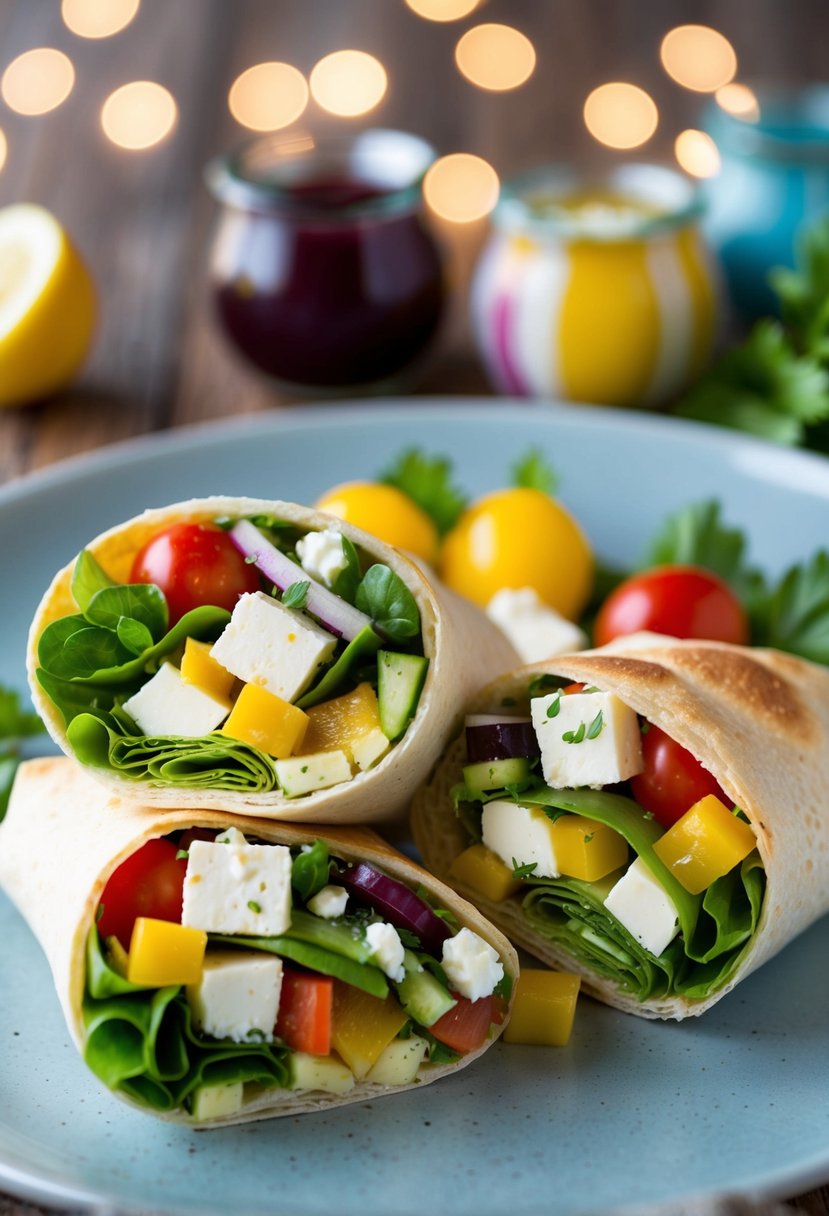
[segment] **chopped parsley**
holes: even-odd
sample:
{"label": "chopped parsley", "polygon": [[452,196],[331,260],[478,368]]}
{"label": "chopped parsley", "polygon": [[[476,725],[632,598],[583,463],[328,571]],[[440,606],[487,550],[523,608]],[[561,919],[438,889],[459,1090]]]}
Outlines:
{"label": "chopped parsley", "polygon": [[287,587],[282,596],[282,604],[286,607],[298,609],[305,608],[307,601],[308,592],[310,587],[310,580],[298,580]]}

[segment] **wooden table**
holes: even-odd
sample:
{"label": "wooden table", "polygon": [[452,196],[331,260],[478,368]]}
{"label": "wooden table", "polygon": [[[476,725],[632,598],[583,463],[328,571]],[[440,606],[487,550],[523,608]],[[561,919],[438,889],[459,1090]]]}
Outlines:
{"label": "wooden table", "polygon": [[[692,3],[620,0],[489,0],[483,19],[515,23],[534,40],[541,66],[527,85],[511,94],[484,93],[462,80],[452,63],[454,43],[470,21],[440,25],[423,21],[397,0],[144,0],[133,25],[113,38],[96,43],[74,37],[62,24],[57,0],[0,0],[0,71],[19,53],[35,46],[58,46],[73,58],[77,72],[76,88],[62,108],[39,118],[18,117],[0,105],[0,127],[8,139],[8,159],[0,175],[0,204],[29,200],[50,207],[68,228],[92,268],[100,288],[101,318],[94,350],[76,385],[57,398],[0,416],[0,483],[80,452],[149,432],[280,407],[292,400],[258,378],[224,343],[214,325],[207,287],[207,253],[215,211],[201,176],[208,158],[236,144],[243,134],[227,111],[227,90],[239,71],[267,59],[289,60],[306,73],[323,54],[352,45],[376,54],[389,69],[390,91],[371,122],[422,133],[443,152],[466,150],[487,157],[503,177],[543,160],[573,158],[587,142],[581,119],[581,102],[592,87],[608,79],[631,79],[650,90],[660,106],[661,126],[647,153],[650,158],[669,158],[675,133],[698,122],[699,96],[680,90],[660,69],[657,52],[662,33],[682,21],[709,21],[729,36],[739,52],[742,74],[759,78],[815,80],[826,70],[827,30],[825,0],[726,0]],[[473,353],[466,318],[465,289],[486,225],[441,229],[450,254],[454,288],[451,313],[435,358],[414,393],[483,395],[490,391]],[[170,88],[179,105],[179,122],[171,140],[146,153],[125,153],[105,141],[97,119],[103,99],[117,86],[133,79],[155,79]],[[792,1200],[791,1207],[814,1214],[829,1214],[829,1188]],[[0,1196],[0,1214],[35,1210]]]}

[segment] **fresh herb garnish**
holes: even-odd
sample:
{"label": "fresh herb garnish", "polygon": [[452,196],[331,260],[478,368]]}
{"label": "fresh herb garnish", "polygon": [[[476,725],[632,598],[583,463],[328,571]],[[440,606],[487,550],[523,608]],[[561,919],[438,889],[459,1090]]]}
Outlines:
{"label": "fresh herb garnish", "polygon": [[189,849],[179,848],[177,851],[175,860],[189,859]]}
{"label": "fresh herb garnish", "polygon": [[400,577],[386,565],[376,563],[369,568],[359,585],[355,599],[356,607],[368,615],[381,633],[391,640],[402,641],[416,637],[420,630],[420,613],[413,595]]}
{"label": "fresh herb garnish", "polygon": [[468,499],[465,493],[452,484],[452,462],[444,457],[429,457],[417,449],[409,449],[401,454],[391,466],[382,472],[378,480],[382,483],[396,487],[414,501],[433,521],[439,534],[443,535],[452,528],[467,505]]}
{"label": "fresh herb garnish", "polygon": [[302,609],[306,607],[308,593],[310,586],[310,580],[298,580],[287,587],[282,595],[282,603],[285,607],[297,609]]}
{"label": "fresh herb garnish", "polygon": [[591,740],[596,739],[603,729],[603,713],[600,709],[587,728],[585,739]]}
{"label": "fresh herb garnish", "polygon": [[20,695],[16,690],[0,686],[0,823],[5,815],[16,771],[21,759],[21,747],[23,740],[44,733],[45,728],[39,716],[33,711],[21,708]]}
{"label": "fresh herb garnish", "polygon": [[561,706],[562,693],[559,691],[559,695],[552,700],[546,711],[546,716],[548,719],[552,719],[558,716]]}
{"label": "fresh herb garnish", "polygon": [[249,910],[256,914],[260,914],[262,911],[262,907],[257,901],[253,900],[247,901],[247,906]]}
{"label": "fresh herb garnish", "polygon": [[523,880],[531,876],[537,868],[537,862],[519,864],[516,859],[512,858],[513,877],[519,880]]}
{"label": "fresh herb garnish", "polygon": [[518,488],[526,488],[535,489],[550,496],[554,495],[558,487],[558,478],[553,468],[549,465],[540,449],[534,447],[515,463],[511,471],[511,484]]}
{"label": "fresh herb garnish", "polygon": [[561,737],[564,742],[571,744],[576,744],[580,743],[584,740],[587,727],[583,720],[575,730],[569,730],[564,732]]}

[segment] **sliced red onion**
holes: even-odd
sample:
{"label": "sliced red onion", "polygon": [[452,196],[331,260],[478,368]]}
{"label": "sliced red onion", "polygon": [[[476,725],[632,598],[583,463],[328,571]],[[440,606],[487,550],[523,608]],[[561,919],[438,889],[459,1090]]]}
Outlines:
{"label": "sliced red onion", "polygon": [[531,759],[540,754],[539,742],[530,719],[496,718],[488,722],[481,721],[477,723],[471,718],[467,718],[466,735],[467,758],[470,763],[523,757]]}
{"label": "sliced red onion", "polygon": [[274,546],[251,521],[242,519],[230,529],[229,535],[240,552],[247,558],[252,558],[260,572],[282,591],[298,581],[308,581],[309,585],[305,608],[332,633],[348,641],[352,640],[367,626],[373,625],[370,618],[345,600],[311,578],[305,570]]}
{"label": "sliced red onion", "polygon": [[409,889],[405,884],[386,875],[368,863],[361,862],[350,866],[339,874],[338,880],[358,903],[372,908],[396,928],[407,930],[418,937],[423,947],[429,953],[441,957],[443,942],[453,935],[450,928],[429,906],[424,900]]}

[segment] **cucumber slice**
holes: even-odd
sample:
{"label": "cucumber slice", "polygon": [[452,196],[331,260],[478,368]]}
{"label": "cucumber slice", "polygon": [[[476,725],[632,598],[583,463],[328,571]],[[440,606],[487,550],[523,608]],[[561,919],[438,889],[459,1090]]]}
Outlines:
{"label": "cucumber slice", "polygon": [[483,761],[463,767],[463,780],[468,792],[474,797],[479,797],[489,791],[502,789],[519,783],[529,777],[530,767],[529,759],[522,757],[514,757],[506,759]]}
{"label": "cucumber slice", "polygon": [[429,660],[422,656],[398,653],[382,650],[378,652],[378,705],[381,729],[392,742],[397,741],[404,733],[409,722],[415,714],[425,679]]}
{"label": "cucumber slice", "polygon": [[380,999],[385,999],[390,992],[385,975],[375,966],[355,961],[316,944],[283,936],[264,938],[248,937],[240,935],[226,936],[210,934],[210,941],[268,952],[290,960],[313,971],[330,976]]}
{"label": "cucumber slice", "polygon": [[409,970],[407,965],[405,978],[395,985],[398,997],[405,1011],[415,1022],[424,1027],[430,1026],[458,1003],[432,973],[426,970]]}

